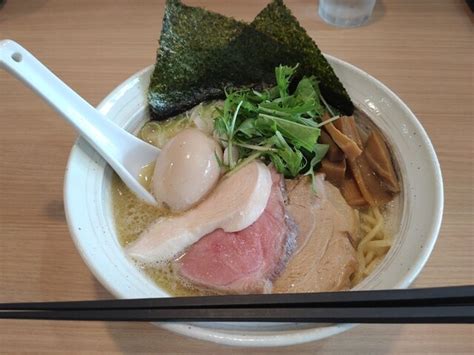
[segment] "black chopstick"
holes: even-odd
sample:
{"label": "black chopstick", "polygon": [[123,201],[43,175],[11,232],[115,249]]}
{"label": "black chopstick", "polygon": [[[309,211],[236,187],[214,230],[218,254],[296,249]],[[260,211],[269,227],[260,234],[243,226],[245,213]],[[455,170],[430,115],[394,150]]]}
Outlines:
{"label": "black chopstick", "polygon": [[316,323],[392,323],[396,324],[405,323],[467,323],[472,324],[474,320],[474,306],[438,306],[416,307],[388,307],[302,308],[210,308],[150,309],[133,309],[75,310],[33,311],[12,311],[0,312],[0,318],[11,319],[73,320],[80,321],[97,321],[174,322],[207,322],[211,321],[242,322],[293,322]]}
{"label": "black chopstick", "polygon": [[382,323],[474,323],[474,286],[398,290],[337,292],[321,293],[227,296],[216,296],[120,300],[64,302],[20,303],[10,303],[0,304],[0,318],[11,319],[89,320],[118,321],[155,321],[160,322],[175,321],[184,321],[201,322],[205,321],[307,322]]}
{"label": "black chopstick", "polygon": [[427,288],[387,290],[355,291],[310,293],[233,295],[217,296],[179,297],[109,300],[49,302],[0,303],[0,310],[20,310],[101,309],[150,309],[208,307],[242,307],[247,308],[263,306],[270,308],[284,305],[289,307],[306,306],[349,307],[368,306],[387,306],[447,305],[451,304],[472,303],[474,299],[474,285],[458,286]]}

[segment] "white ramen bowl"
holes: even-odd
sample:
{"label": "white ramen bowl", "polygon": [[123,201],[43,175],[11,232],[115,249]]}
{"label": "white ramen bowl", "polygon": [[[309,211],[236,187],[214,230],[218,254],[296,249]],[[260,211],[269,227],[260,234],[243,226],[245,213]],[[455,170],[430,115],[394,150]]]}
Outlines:
{"label": "white ramen bowl", "polygon": [[[398,232],[394,235],[394,244],[383,261],[370,276],[357,285],[356,289],[387,289],[408,287],[420,272],[429,257],[438,235],[443,212],[443,187],[440,167],[433,147],[425,131],[409,108],[390,90],[377,80],[361,70],[334,57],[326,56],[357,107],[366,113],[385,135],[398,162],[403,188],[400,198],[401,204],[401,213]],[[111,199],[111,183],[112,171],[105,161],[80,137],[72,148],[67,169],[64,190],[65,209],[72,238],[84,260],[101,284],[117,298],[133,298],[164,297],[169,296],[136,267],[127,257],[118,240],[114,223]],[[180,323],[163,323],[159,326],[178,333],[200,339],[236,346],[282,346],[318,340],[344,331],[354,326],[353,324],[235,323]],[[150,66],[132,76],[108,95],[98,107],[104,116],[133,133],[149,119],[146,98],[146,92],[153,67]]]}

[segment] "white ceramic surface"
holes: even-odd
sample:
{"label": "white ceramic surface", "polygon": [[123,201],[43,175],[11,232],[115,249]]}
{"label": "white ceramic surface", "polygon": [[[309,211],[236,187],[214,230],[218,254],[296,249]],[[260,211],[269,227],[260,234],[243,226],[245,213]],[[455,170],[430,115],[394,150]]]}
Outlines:
{"label": "white ceramic surface", "polygon": [[[398,232],[394,237],[394,244],[383,261],[372,274],[358,285],[356,289],[384,289],[408,287],[419,273],[429,257],[437,237],[441,223],[443,206],[443,188],[440,167],[434,150],[426,133],[409,108],[391,91],[381,83],[356,67],[333,57],[326,56],[348,91],[356,106],[368,114],[387,137],[400,167],[403,189],[401,198],[403,211]],[[119,299],[168,296],[143,274],[128,260],[117,239],[112,214],[110,181],[112,170],[84,140],[78,139],[71,152],[66,175],[64,195],[67,217],[72,237],[85,262],[103,286]],[[184,335],[225,344],[241,346],[281,346],[306,342],[324,338],[351,328],[352,324],[321,325],[316,324],[196,323],[192,324],[160,324],[160,326]],[[148,119],[146,100],[146,92],[152,67],[148,67],[134,75],[108,95],[97,108],[101,113],[133,133]]]}
{"label": "white ceramic surface", "polygon": [[156,205],[156,199],[143,187],[138,180],[139,173],[143,166],[156,159],[160,150],[152,145],[146,143],[125,131],[109,120],[105,120],[101,113],[88,103],[55,75],[29,52],[19,44],[11,40],[1,40],[0,45],[0,67],[5,69],[29,87],[55,110],[80,133],[81,137],[88,141],[113,168],[131,190],[143,201],[152,205]]}

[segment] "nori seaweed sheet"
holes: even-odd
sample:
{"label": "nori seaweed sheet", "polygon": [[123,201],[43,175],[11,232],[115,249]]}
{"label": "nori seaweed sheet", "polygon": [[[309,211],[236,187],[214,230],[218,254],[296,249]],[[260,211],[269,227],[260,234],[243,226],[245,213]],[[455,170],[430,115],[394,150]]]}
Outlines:
{"label": "nori seaweed sheet", "polygon": [[198,8],[188,7],[177,1],[168,1],[164,19],[157,62],[151,79],[148,97],[153,119],[164,119],[182,112],[205,100],[225,97],[225,87],[258,86],[274,83],[274,68],[281,63],[281,59],[291,55],[290,50],[247,24]]}
{"label": "nori seaweed sheet", "polygon": [[335,107],[347,115],[351,115],[354,111],[354,107],[352,102],[344,87],[335,74],[332,68],[315,43],[291,12],[284,4],[282,0],[274,0],[264,9],[259,13],[251,24],[256,29],[269,36],[278,42],[288,47],[293,55],[292,60],[300,63],[298,74],[301,76],[306,75],[315,75],[319,82],[321,93],[328,103]]}
{"label": "nori seaweed sheet", "polygon": [[[347,114],[351,114],[353,110],[352,104],[345,90],[315,44],[281,1],[274,1],[265,8],[250,25],[222,15],[199,8],[189,7],[176,0],[168,0],[166,7],[156,64],[149,87],[148,98],[152,119],[162,120],[182,112],[204,101],[224,97],[226,87],[259,86],[274,83],[274,68],[280,64],[293,65],[300,62],[299,76],[308,75],[316,75],[321,82],[320,87],[325,98],[335,107]],[[284,36],[286,30],[289,37]]]}
{"label": "nori seaweed sheet", "polygon": [[217,76],[212,75],[208,72],[214,69],[221,59],[214,56],[213,52],[227,45],[231,39],[236,37],[246,25],[233,19],[198,8],[189,7],[176,0],[167,0],[155,69],[151,78],[148,94],[148,99],[153,119],[164,119],[184,111],[205,100],[221,97],[223,93]]}

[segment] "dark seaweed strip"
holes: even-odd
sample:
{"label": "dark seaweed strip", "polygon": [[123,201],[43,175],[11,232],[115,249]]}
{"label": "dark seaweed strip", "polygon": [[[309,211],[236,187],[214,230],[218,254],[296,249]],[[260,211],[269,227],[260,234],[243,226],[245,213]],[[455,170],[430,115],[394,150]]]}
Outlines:
{"label": "dark seaweed strip", "polygon": [[[352,112],[353,106],[345,91],[327,62],[315,45],[281,1],[275,1],[265,8],[250,25],[235,20],[203,9],[185,6],[179,0],[167,0],[156,66],[151,79],[148,95],[152,119],[161,120],[185,111],[203,101],[224,97],[225,87],[257,86],[274,83],[274,68],[280,64],[292,65],[302,63],[300,75],[315,75],[322,81],[321,88],[326,99],[336,107],[347,114]],[[285,27],[289,35],[285,37]]]}
{"label": "dark seaweed strip", "polygon": [[153,119],[163,119],[184,111],[202,101],[223,96],[222,85],[219,85],[219,78],[215,72],[222,59],[213,55],[215,51],[219,51],[241,32],[246,25],[233,19],[198,8],[189,7],[176,0],[167,0],[156,65],[151,79],[148,96]]}
{"label": "dark seaweed strip", "polygon": [[233,86],[233,87],[275,84],[275,67],[283,63],[284,58],[288,58],[291,54],[289,48],[276,41],[267,35],[262,33],[251,27],[249,26],[243,28],[239,35],[230,41],[228,45],[215,52],[216,57],[223,59],[220,66],[217,66],[217,70],[225,86]]}
{"label": "dark seaweed strip", "polygon": [[300,62],[300,70],[299,75],[315,75],[318,79],[320,83],[320,90],[325,99],[333,106],[337,108],[347,115],[353,114],[354,107],[345,89],[315,43],[285,5],[282,0],[275,0],[260,12],[251,24],[256,29],[261,32],[270,36],[278,42],[288,46],[292,54],[285,64],[291,65],[296,62]]}
{"label": "dark seaweed strip", "polygon": [[185,6],[178,1],[167,1],[157,61],[151,80],[148,96],[153,119],[165,119],[192,107],[205,100],[223,98],[227,87],[258,86],[275,83],[274,68],[291,55],[290,50],[267,35],[263,34],[247,24],[202,9]]}

